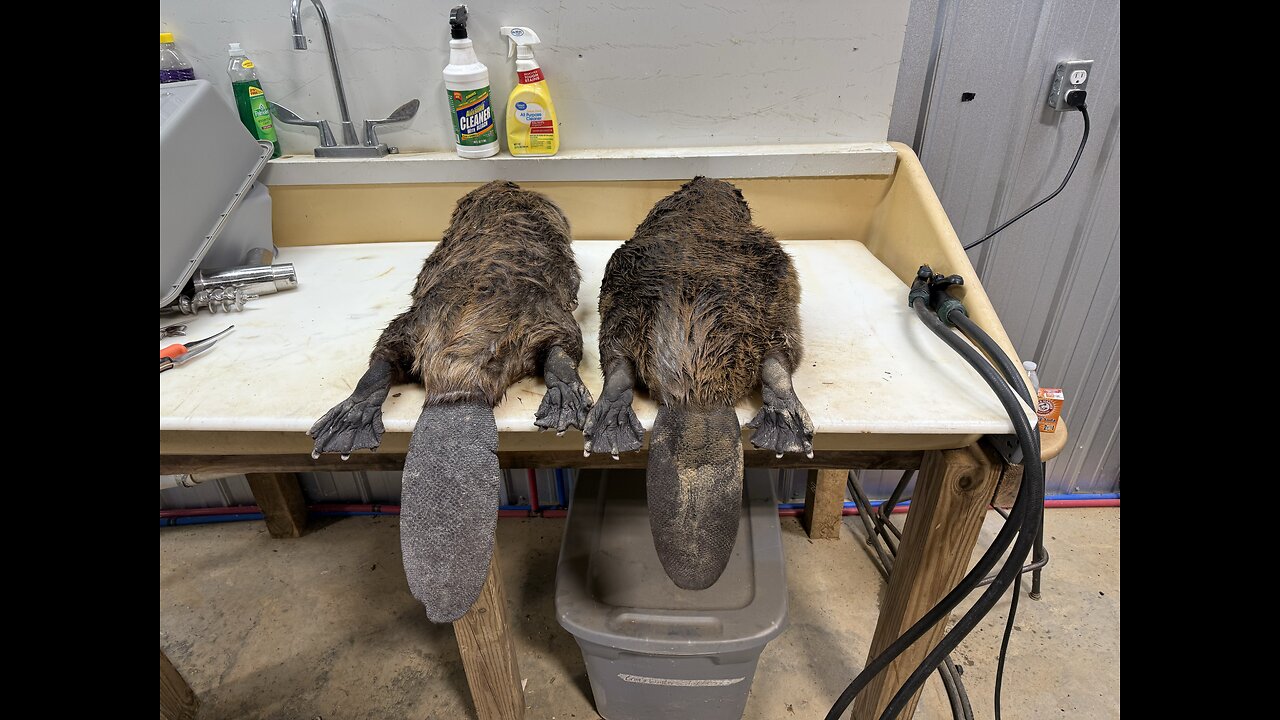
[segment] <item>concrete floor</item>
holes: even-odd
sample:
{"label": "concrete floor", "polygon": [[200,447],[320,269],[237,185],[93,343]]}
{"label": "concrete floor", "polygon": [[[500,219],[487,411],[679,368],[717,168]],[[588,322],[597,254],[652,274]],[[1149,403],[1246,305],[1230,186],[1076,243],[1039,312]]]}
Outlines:
{"label": "concrete floor", "polygon": [[[399,558],[398,517],[319,520],[303,539],[273,541],[258,521],[160,530],[160,644],[203,701],[200,718],[286,718],[321,719],[474,717],[451,627],[432,625],[408,592]],[[1044,577],[1044,600],[1021,600],[1005,681],[1003,714],[1008,718],[1120,717],[1120,517],[1118,509],[1052,510],[1045,514],[1052,561]],[[883,586],[864,549],[857,517],[848,517],[840,541],[810,542],[794,517],[782,520],[790,592],[789,627],[763,651],[745,718],[820,718],[864,662]],[[554,576],[563,520],[500,520],[498,540],[530,718],[596,718],[579,648],[554,619]],[[979,718],[990,718],[993,676],[1007,600],[954,653]],[[916,718],[927,720],[951,717],[937,675],[930,679]],[[991,540],[1000,519],[990,512],[981,543]]]}

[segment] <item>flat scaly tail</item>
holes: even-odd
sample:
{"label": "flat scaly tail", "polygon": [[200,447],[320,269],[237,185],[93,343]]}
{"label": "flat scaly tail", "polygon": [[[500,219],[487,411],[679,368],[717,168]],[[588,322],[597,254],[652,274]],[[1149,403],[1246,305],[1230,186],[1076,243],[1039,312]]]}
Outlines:
{"label": "flat scaly tail", "polygon": [[741,509],[743,480],[743,452],[739,422],[732,407],[699,408],[665,405],[660,407],[651,433],[647,477],[647,491],[651,529],[657,553],[668,576],[681,588],[700,591],[714,584],[724,570],[734,546]]}
{"label": "flat scaly tail", "polygon": [[404,469],[400,528],[403,562],[412,595],[424,604],[429,619],[435,622],[452,622],[464,616],[481,592],[491,562],[499,503],[501,478],[497,455],[498,436],[492,407],[478,400],[424,407],[411,438]]}

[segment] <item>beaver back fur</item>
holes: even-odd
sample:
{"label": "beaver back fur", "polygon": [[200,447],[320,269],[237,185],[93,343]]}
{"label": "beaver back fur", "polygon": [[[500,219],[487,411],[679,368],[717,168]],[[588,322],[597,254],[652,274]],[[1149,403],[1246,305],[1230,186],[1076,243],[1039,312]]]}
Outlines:
{"label": "beaver back fur", "polygon": [[752,223],[751,212],[739,189],[726,182],[698,177],[655,205],[632,237],[609,260],[600,297],[600,348],[602,367],[608,369],[614,360],[624,358],[634,361],[639,379],[661,404],[731,405],[750,394],[759,383],[761,361],[769,351],[779,351],[793,370],[799,362],[802,348],[798,310],[800,288],[792,261],[773,236]]}
{"label": "beaver back fur", "polygon": [[582,357],[581,334],[572,316],[581,279],[570,243],[569,224],[561,210],[544,196],[519,189],[513,182],[493,181],[465,195],[454,210],[448,230],[424,264],[413,289],[411,308],[391,322],[372,355],[398,364],[402,379],[419,379],[427,391],[427,405],[476,399],[495,407],[511,384],[537,373],[548,346],[556,342],[576,362]]}

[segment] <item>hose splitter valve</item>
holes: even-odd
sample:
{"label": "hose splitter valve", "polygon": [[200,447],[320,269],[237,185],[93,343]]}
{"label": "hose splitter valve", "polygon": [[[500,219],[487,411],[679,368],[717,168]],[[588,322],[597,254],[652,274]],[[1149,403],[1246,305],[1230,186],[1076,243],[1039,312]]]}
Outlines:
{"label": "hose splitter valve", "polygon": [[952,312],[958,311],[967,314],[960,300],[952,296],[948,291],[951,287],[964,285],[963,276],[953,275],[946,276],[935,272],[927,265],[921,265],[912,284],[908,299],[909,308],[918,300],[924,300],[929,308],[935,311],[944,324],[951,326],[949,318]]}

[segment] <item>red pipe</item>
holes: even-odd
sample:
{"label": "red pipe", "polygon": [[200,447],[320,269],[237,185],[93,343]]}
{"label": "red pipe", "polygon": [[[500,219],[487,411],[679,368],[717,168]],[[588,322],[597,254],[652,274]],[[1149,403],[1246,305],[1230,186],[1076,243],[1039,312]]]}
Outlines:
{"label": "red pipe", "polygon": [[1082,508],[1105,507],[1120,507],[1120,499],[1097,499],[1075,500],[1048,500],[1044,503],[1046,508]]}
{"label": "red pipe", "polygon": [[536,471],[533,469],[527,469],[527,475],[529,488],[530,506],[532,514],[536,514],[539,510],[539,503],[537,489],[537,482]]}

